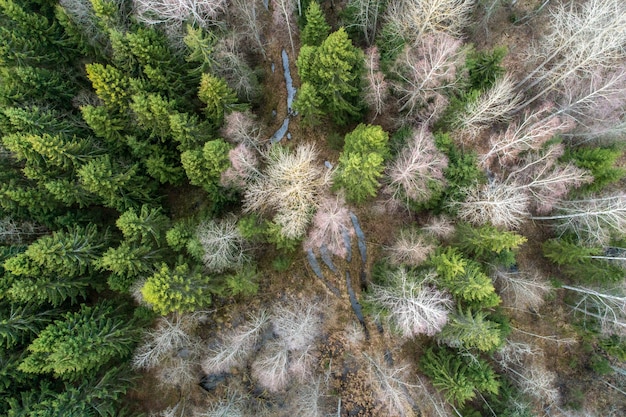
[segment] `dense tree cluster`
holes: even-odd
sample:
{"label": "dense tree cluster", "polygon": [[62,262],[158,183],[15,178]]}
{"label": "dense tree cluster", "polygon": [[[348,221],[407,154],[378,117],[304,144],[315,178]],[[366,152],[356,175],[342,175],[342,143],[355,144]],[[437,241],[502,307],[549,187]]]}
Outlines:
{"label": "dense tree cluster", "polygon": [[[464,0],[203,0],[0,0],[0,414],[11,416],[173,416],[257,415],[340,416],[487,415],[570,415],[570,408],[604,416],[625,402],[603,396],[596,404],[577,398],[576,390],[624,392],[626,316],[626,195],[623,191],[626,94],[626,4],[621,0],[544,1],[531,13],[503,2]],[[470,43],[493,24],[517,26],[532,19],[522,46],[507,48],[480,49]],[[564,381],[573,371],[548,358],[555,349],[569,342],[568,361],[582,365],[580,381]],[[292,78],[297,91],[282,91]],[[138,372],[149,382],[134,386]],[[549,327],[564,337],[542,334]],[[212,395],[196,395],[201,386]]]}

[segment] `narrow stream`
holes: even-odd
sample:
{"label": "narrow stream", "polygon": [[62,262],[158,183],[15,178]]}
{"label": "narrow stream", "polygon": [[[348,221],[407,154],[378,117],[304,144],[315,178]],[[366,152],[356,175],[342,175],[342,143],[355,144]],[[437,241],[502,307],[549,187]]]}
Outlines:
{"label": "narrow stream", "polygon": [[[276,143],[283,139],[287,135],[288,139],[291,139],[291,136],[288,132],[290,116],[295,115],[292,109],[293,102],[297,90],[293,86],[293,80],[291,76],[289,65],[289,56],[284,48],[281,53],[283,70],[287,92],[287,115],[279,129],[274,133],[270,139],[270,143]],[[274,65],[272,62],[272,73],[274,70]]]}

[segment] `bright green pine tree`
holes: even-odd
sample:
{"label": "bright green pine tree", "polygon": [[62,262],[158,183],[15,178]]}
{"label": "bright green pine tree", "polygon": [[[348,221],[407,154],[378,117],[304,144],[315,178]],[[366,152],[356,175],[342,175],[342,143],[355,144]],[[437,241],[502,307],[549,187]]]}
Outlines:
{"label": "bright green pine tree", "polygon": [[125,241],[117,247],[110,247],[97,262],[96,264],[99,269],[112,272],[107,281],[110,289],[126,293],[137,278],[148,275],[153,271],[155,263],[161,258],[161,254],[149,246],[135,244]]}
{"label": "bright green pine tree", "polygon": [[70,107],[71,99],[76,95],[78,83],[64,72],[57,70],[31,66],[18,66],[20,67],[0,68],[0,74],[2,77],[2,83],[0,83],[0,103],[5,106],[24,105],[31,105],[35,104],[44,106],[52,104],[58,108],[66,108]]}
{"label": "bright green pine tree", "polygon": [[389,154],[388,145],[389,135],[379,126],[359,124],[354,130],[346,135],[344,149],[339,158],[339,167],[335,179],[335,187],[344,187],[347,199],[356,203],[361,203],[370,197],[375,196],[377,191],[380,186],[379,179],[382,175],[384,158]]}
{"label": "bright green pine tree", "polygon": [[306,11],[306,24],[301,34],[301,41],[302,45],[318,46],[328,37],[331,28],[326,21],[325,17],[317,1],[313,0],[309,5]]}
{"label": "bright green pine tree", "polygon": [[446,348],[430,348],[420,359],[420,367],[425,375],[429,377],[436,388],[442,391],[449,402],[462,406],[468,401],[476,397],[477,393],[482,392],[497,395],[501,386],[497,379],[497,375],[487,362],[479,358],[469,358]]}
{"label": "bright green pine tree", "polygon": [[98,63],[86,64],[87,75],[92,84],[93,88],[98,96],[106,105],[112,109],[117,109],[124,110],[128,107],[132,94],[130,79],[124,73],[113,66],[109,65],[103,65]]}
{"label": "bright green pine tree", "polygon": [[165,264],[162,264],[159,270],[153,275],[149,277],[141,290],[144,300],[158,313],[164,315],[174,312],[182,313],[192,311],[206,307],[211,304],[211,294],[209,290],[210,277],[204,275],[196,269],[191,269],[187,263],[179,263],[172,269]]}
{"label": "bright green pine tree", "polygon": [[168,140],[171,135],[170,120],[170,115],[175,113],[176,105],[175,101],[166,99],[161,94],[137,94],[132,97],[132,103],[129,105],[133,112],[138,125],[149,133],[151,138],[156,138],[157,140],[164,141]]}
{"label": "bright green pine tree", "polygon": [[334,123],[345,124],[359,116],[363,109],[360,97],[360,91],[361,75],[363,71],[363,52],[353,46],[344,29],[340,28],[339,30],[330,34],[319,47],[303,47],[297,61],[298,71],[303,83],[308,82],[313,86],[322,100],[323,105],[322,109],[333,118]]}
{"label": "bright green pine tree", "polygon": [[202,150],[192,150],[186,151],[181,154],[181,161],[187,175],[191,184],[202,187],[211,194],[215,194],[218,190],[219,181],[221,177],[221,173],[229,167],[230,163],[228,155],[231,147],[228,143],[221,139],[217,139],[205,143]]}
{"label": "bright green pine tree", "polygon": [[137,329],[134,321],[129,320],[109,303],[100,303],[93,306],[82,305],[79,311],[65,313],[63,318],[46,327],[27,348],[29,354],[19,366],[20,371],[31,373],[52,373],[55,377],[70,381],[77,381],[97,370],[112,359],[125,357],[131,353],[137,340]]}
{"label": "bright green pine tree", "polygon": [[61,179],[51,180],[42,183],[43,187],[50,193],[51,197],[68,207],[75,205],[81,208],[84,208],[96,204],[98,201],[98,197],[86,190],[77,180]]}
{"label": "bright green pine tree", "polygon": [[435,268],[438,276],[438,285],[448,289],[453,295],[470,304],[477,307],[493,307],[499,304],[501,301],[495,290],[491,280],[487,275],[483,273],[480,266],[477,262],[464,258],[460,252],[454,248],[449,247],[439,251],[430,257],[429,262],[431,266]]}
{"label": "bright green pine tree", "polygon": [[317,93],[316,89],[310,83],[306,82],[301,85],[293,105],[294,110],[302,116],[302,123],[307,126],[317,126],[320,122],[320,118],[325,113],[321,110],[322,100]]}
{"label": "bright green pine tree", "polygon": [[228,86],[225,80],[206,73],[202,75],[198,92],[198,96],[201,101],[206,104],[205,111],[206,116],[213,126],[218,127],[222,125],[224,118],[225,112],[232,109],[236,109],[237,97],[236,93]]}
{"label": "bright green pine tree", "polygon": [[126,241],[152,246],[161,246],[164,242],[165,231],[169,228],[169,220],[162,212],[161,208],[153,208],[143,204],[138,213],[134,208],[130,208],[120,215],[116,222],[117,227],[121,230]]}
{"label": "bright green pine tree", "polygon": [[470,349],[477,349],[484,352],[492,351],[501,346],[503,342],[502,334],[500,324],[487,319],[487,313],[484,311],[473,311],[469,308],[464,311],[457,311],[449,316],[447,324],[437,336],[438,340],[443,342],[452,347]]}
{"label": "bright green pine tree", "polygon": [[85,189],[101,198],[104,205],[122,211],[132,207],[136,207],[144,202],[151,201],[154,184],[139,174],[140,170],[139,166],[135,164],[129,166],[113,160],[108,154],[93,159],[79,168],[78,175],[80,182]]}
{"label": "bright green pine tree", "polygon": [[484,225],[479,227],[475,227],[466,223],[459,223],[456,229],[456,244],[463,252],[484,262],[500,261],[500,263],[509,264],[515,264],[515,253],[518,248],[528,240],[525,237],[514,232],[501,230],[491,225]]}
{"label": "bright green pine tree", "polygon": [[124,140],[124,132],[127,127],[127,122],[113,111],[104,106],[92,106],[89,105],[80,107],[81,113],[84,120],[96,136],[105,140],[112,150],[118,149]]}
{"label": "bright green pine tree", "polygon": [[181,113],[177,112],[169,116],[170,127],[173,139],[179,143],[178,148],[180,152],[201,148],[203,147],[205,143],[213,139],[212,134],[213,128],[207,121],[201,121],[197,115],[193,115],[186,113]]}
{"label": "bright green pine tree", "polygon": [[55,231],[50,235],[41,237],[28,246],[24,254],[47,273],[70,277],[81,275],[92,270],[93,262],[100,257],[107,243],[107,235],[91,224],[86,227],[75,225],[65,230]]}

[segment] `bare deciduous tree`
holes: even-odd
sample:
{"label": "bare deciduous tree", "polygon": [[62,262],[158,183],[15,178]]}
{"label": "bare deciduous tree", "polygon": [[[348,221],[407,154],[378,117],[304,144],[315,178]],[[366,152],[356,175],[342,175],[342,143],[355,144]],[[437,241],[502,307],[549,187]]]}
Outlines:
{"label": "bare deciduous tree", "polygon": [[255,211],[264,212],[275,211],[274,221],[281,227],[282,234],[288,238],[298,238],[303,236],[312,217],[319,203],[319,198],[323,191],[330,182],[332,173],[316,160],[318,155],[315,146],[308,144],[298,146],[292,153],[285,147],[274,145],[266,154],[267,165],[265,170],[256,180],[249,183],[245,195],[244,211],[249,212]]}
{"label": "bare deciduous tree", "polygon": [[289,368],[289,350],[279,341],[274,340],[267,343],[252,364],[252,374],[261,386],[272,392],[278,392],[285,389],[290,379]]}
{"label": "bare deciduous tree", "polygon": [[237,22],[237,30],[244,36],[250,39],[258,46],[258,50],[265,56],[265,46],[262,39],[263,21],[260,17],[260,14],[265,10],[258,0],[230,0],[233,14]]}
{"label": "bare deciduous tree", "polygon": [[292,54],[295,56],[295,49],[293,37],[297,26],[293,20],[296,3],[292,0],[272,0],[273,20],[276,27],[286,27],[291,47]]}
{"label": "bare deciduous tree", "polygon": [[258,175],[259,175],[259,162],[258,155],[255,150],[251,149],[250,146],[243,143],[241,143],[229,151],[229,159],[231,166],[221,174],[220,184],[225,187],[231,187],[243,189],[248,181]]}
{"label": "bare deciduous tree", "polygon": [[380,305],[389,312],[389,319],[405,338],[410,338],[420,334],[432,336],[440,332],[447,322],[448,314],[452,307],[452,298],[446,293],[438,290],[428,283],[434,279],[434,274],[429,274],[424,277],[411,277],[405,268],[393,272],[389,278],[389,284],[384,286],[373,285],[371,293],[368,298],[374,303]]}
{"label": "bare deciduous tree", "polygon": [[380,56],[377,48],[374,46],[367,49],[365,55],[366,81],[364,89],[364,100],[374,112],[374,118],[383,113],[386,106],[386,100],[389,94],[389,86],[382,71],[380,71],[379,64]]}
{"label": "bare deciduous tree", "polygon": [[319,206],[312,220],[312,227],[304,243],[305,250],[318,250],[322,245],[326,245],[329,252],[344,259],[347,255],[347,250],[344,243],[344,234],[354,235],[348,208],[346,205],[344,195],[338,195],[334,197],[324,197],[319,204]]}
{"label": "bare deciduous tree", "polygon": [[607,245],[612,235],[623,235],[626,231],[626,194],[621,193],[606,197],[594,197],[583,200],[576,200],[562,201],[555,206],[556,214],[548,216],[533,216],[534,220],[557,220],[556,228],[560,233],[570,232],[576,234],[580,240],[593,245]]}
{"label": "bare deciduous tree", "polygon": [[419,39],[413,47],[407,46],[396,61],[392,69],[393,74],[400,80],[393,84],[393,89],[397,93],[401,106],[399,110],[405,112],[407,118],[419,117],[423,121],[435,121],[449,103],[443,91],[453,88],[458,81],[456,69],[461,67],[464,60],[464,54],[461,48],[462,42],[444,33],[438,33],[425,36]]}
{"label": "bare deciduous tree", "polygon": [[532,198],[535,211],[539,213],[549,213],[558,202],[565,198],[569,191],[593,180],[592,176],[586,170],[578,168],[572,163],[561,164],[557,160],[564,154],[564,146],[560,144],[550,146],[547,150],[527,153],[520,162],[519,166],[514,168],[507,178],[507,182],[521,183],[520,190],[527,191]]}
{"label": "bare deciduous tree", "polygon": [[328,390],[328,381],[324,381],[322,377],[317,377],[308,380],[306,384],[298,386],[292,390],[289,399],[289,415],[304,417],[325,417],[329,416],[328,409],[325,398]]}
{"label": "bare deciduous tree", "polygon": [[491,149],[481,156],[480,163],[482,166],[489,167],[497,157],[499,164],[505,166],[511,164],[523,151],[538,150],[550,139],[557,134],[567,131],[573,127],[573,123],[571,119],[564,119],[550,114],[553,108],[553,104],[546,104],[539,109],[526,115],[521,123],[512,123],[503,134],[499,134],[493,135],[490,139]]}
{"label": "bare deciduous tree", "polygon": [[287,350],[293,351],[305,349],[311,345],[321,332],[321,306],[316,303],[300,301],[301,302],[294,302],[288,305],[281,305],[274,310],[272,321],[274,331],[281,340]]}
{"label": "bare deciduous tree", "polygon": [[347,28],[352,27],[357,29],[362,33],[367,45],[372,45],[374,42],[377,27],[380,14],[384,6],[380,0],[349,0],[345,10],[350,10],[350,19],[351,23],[346,26]]}
{"label": "bare deciduous tree", "polygon": [[149,25],[159,24],[172,25],[181,25],[185,22],[191,22],[205,28],[215,23],[220,15],[225,11],[226,5],[226,0],[205,0],[201,1],[195,0],[134,0],[135,13],[137,20]]}
{"label": "bare deciduous tree", "polygon": [[582,314],[587,317],[597,320],[600,325],[603,332],[609,335],[615,334],[621,336],[626,335],[626,296],[620,295],[624,293],[624,287],[613,290],[613,294],[608,292],[602,292],[589,288],[571,286],[563,284],[562,288],[577,293],[580,297],[577,303],[572,306],[573,310]]}
{"label": "bare deciduous tree", "polygon": [[538,85],[540,87],[537,93],[520,104],[519,109],[525,108],[533,102],[559,89],[578,78],[586,79],[599,68],[609,68],[623,63],[626,38],[626,3],[620,0],[591,0],[581,3],[560,3],[551,8],[550,32],[545,35],[540,44],[531,49],[530,60],[535,60],[538,64],[527,76],[518,83],[518,88],[528,90]]}
{"label": "bare deciduous tree", "polygon": [[363,353],[363,356],[366,360],[368,374],[371,386],[375,388],[375,394],[377,398],[381,403],[387,415],[403,417],[414,415],[411,404],[411,400],[408,395],[408,388],[414,387],[406,381],[411,373],[411,368],[409,364],[404,364],[400,365],[396,364],[390,366],[379,359]]}
{"label": "bare deciduous tree", "polygon": [[436,183],[444,184],[444,171],[448,164],[447,156],[437,149],[432,135],[424,125],[420,128],[415,130],[407,145],[400,153],[396,159],[387,170],[387,174],[390,180],[386,190],[394,200],[401,201],[408,206],[410,201],[419,202],[426,202],[432,195],[431,184]]}
{"label": "bare deciduous tree", "polygon": [[389,3],[385,19],[394,26],[405,41],[412,42],[426,35],[441,32],[460,38],[463,31],[469,24],[475,0],[402,0]]}
{"label": "bare deciduous tree", "polygon": [[506,74],[504,77],[499,78],[491,88],[479,96],[477,100],[468,102],[464,110],[453,123],[453,127],[467,134],[472,138],[478,136],[483,129],[497,122],[503,122],[508,120],[512,111],[517,107],[521,97],[516,91],[512,78]]}
{"label": "bare deciduous tree", "polygon": [[537,271],[511,271],[500,268],[495,270],[494,275],[494,279],[500,294],[505,304],[511,307],[521,309],[526,309],[530,308],[535,309],[541,306],[545,301],[544,297],[551,291],[551,286],[542,279]]}
{"label": "bare deciduous tree", "polygon": [[434,244],[423,236],[415,229],[402,229],[396,238],[392,246],[387,248],[389,253],[391,262],[396,265],[420,266],[436,248]]}
{"label": "bare deciduous tree", "polygon": [[199,225],[197,230],[196,235],[203,247],[205,253],[203,259],[205,266],[212,272],[217,273],[240,267],[249,261],[244,246],[245,242],[238,229],[234,218],[227,218],[219,221],[210,220]]}
{"label": "bare deciduous tree", "polygon": [[252,317],[248,322],[222,335],[219,343],[209,348],[207,357],[204,361],[202,365],[203,370],[208,374],[212,374],[229,371],[234,366],[241,366],[243,362],[252,354],[254,349],[262,334],[266,329],[269,323],[269,316],[263,311]]}
{"label": "bare deciduous tree", "polygon": [[229,113],[225,116],[224,125],[221,131],[224,138],[236,143],[242,143],[252,147],[257,147],[262,143],[260,127],[258,123],[254,120],[254,116],[248,111],[242,112],[237,111]]}
{"label": "bare deciduous tree", "polygon": [[513,229],[519,226],[529,215],[528,211],[529,197],[525,192],[520,191],[518,187],[495,181],[490,183],[476,186],[466,189],[466,197],[464,202],[451,202],[453,206],[458,208],[458,215],[460,219],[476,225],[490,223],[496,226]]}
{"label": "bare deciduous tree", "polygon": [[241,46],[243,43],[242,35],[234,32],[230,32],[225,36],[221,37],[216,43],[213,51],[213,55],[215,63],[214,69],[215,75],[219,76],[225,79],[229,87],[233,89],[241,100],[246,101],[250,101],[257,97],[261,89],[256,75],[252,69],[248,64],[241,50]]}
{"label": "bare deciduous tree", "polygon": [[453,222],[450,218],[443,216],[437,216],[429,219],[428,221],[422,228],[423,231],[439,239],[446,239],[450,237],[454,234],[455,230],[455,226]]}

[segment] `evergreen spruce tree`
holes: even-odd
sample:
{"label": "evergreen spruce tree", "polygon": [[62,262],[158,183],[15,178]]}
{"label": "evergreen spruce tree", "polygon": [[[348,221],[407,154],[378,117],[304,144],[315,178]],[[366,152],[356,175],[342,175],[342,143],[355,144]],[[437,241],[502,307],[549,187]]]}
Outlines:
{"label": "evergreen spruce tree", "polygon": [[388,134],[379,126],[360,124],[353,131],[346,135],[344,149],[339,158],[339,167],[335,179],[335,187],[344,187],[348,200],[358,203],[361,203],[370,197],[375,196],[380,185],[379,179],[382,175],[384,158],[388,155]]}
{"label": "evergreen spruce tree", "polygon": [[127,292],[136,279],[149,274],[154,269],[154,265],[160,258],[160,253],[149,246],[134,244],[124,241],[117,247],[110,247],[96,263],[99,269],[111,272],[107,280],[110,289],[122,292]]}
{"label": "evergreen spruce tree", "polygon": [[328,36],[330,32],[330,27],[327,23],[323,13],[317,1],[313,0],[310,3],[306,11],[306,24],[301,34],[301,41],[303,45],[319,46]]}
{"label": "evergreen spruce tree", "polygon": [[93,306],[82,305],[79,311],[66,313],[63,318],[46,327],[28,347],[29,354],[19,366],[20,371],[31,373],[51,373],[56,377],[71,381],[77,381],[95,371],[112,359],[117,358],[122,358],[131,353],[137,338],[137,332],[134,321],[129,320],[109,303],[100,303]]}
{"label": "evergreen spruce tree", "polygon": [[344,29],[342,28],[328,36],[319,47],[307,47],[302,49],[297,61],[298,71],[303,83],[308,82],[314,87],[322,101],[322,109],[333,118],[336,123],[345,124],[360,115],[363,107],[360,101],[360,89],[361,75],[363,71],[363,53],[357,48],[353,46]]}
{"label": "evergreen spruce tree", "polygon": [[201,101],[206,104],[205,111],[206,116],[213,126],[220,127],[223,123],[225,111],[236,108],[237,96],[235,92],[228,86],[224,80],[209,74],[202,74],[201,82],[199,87],[198,96]]}
{"label": "evergreen spruce tree", "polygon": [[182,153],[181,158],[182,165],[191,184],[199,186],[203,188],[208,192],[213,195],[218,192],[218,186],[221,175],[230,165],[228,154],[232,147],[222,139],[217,139],[205,143],[203,150],[189,150]]}
{"label": "evergreen spruce tree", "polygon": [[450,315],[447,324],[437,336],[437,339],[452,347],[470,349],[477,349],[484,352],[492,351],[501,346],[503,342],[501,330],[499,324],[487,319],[487,313],[483,311],[475,311],[468,309],[464,311],[458,311]]}
{"label": "evergreen spruce tree", "polygon": [[138,213],[133,207],[121,214],[116,223],[117,227],[122,231],[125,239],[129,242],[140,243],[152,246],[161,246],[164,241],[164,234],[169,225],[169,219],[162,213],[160,208],[152,208],[144,204]]}
{"label": "evergreen spruce tree", "polygon": [[293,105],[294,110],[302,116],[302,124],[309,126],[314,126],[320,123],[319,118],[325,113],[321,110],[322,102],[314,86],[307,82],[306,82],[301,85]]}
{"label": "evergreen spruce tree", "polygon": [[158,313],[164,315],[174,312],[182,313],[201,309],[211,304],[211,295],[209,289],[210,278],[204,275],[196,269],[191,269],[187,263],[179,263],[173,268],[168,267],[166,264],[162,264],[159,270],[153,275],[149,277],[141,290],[144,300]]}

